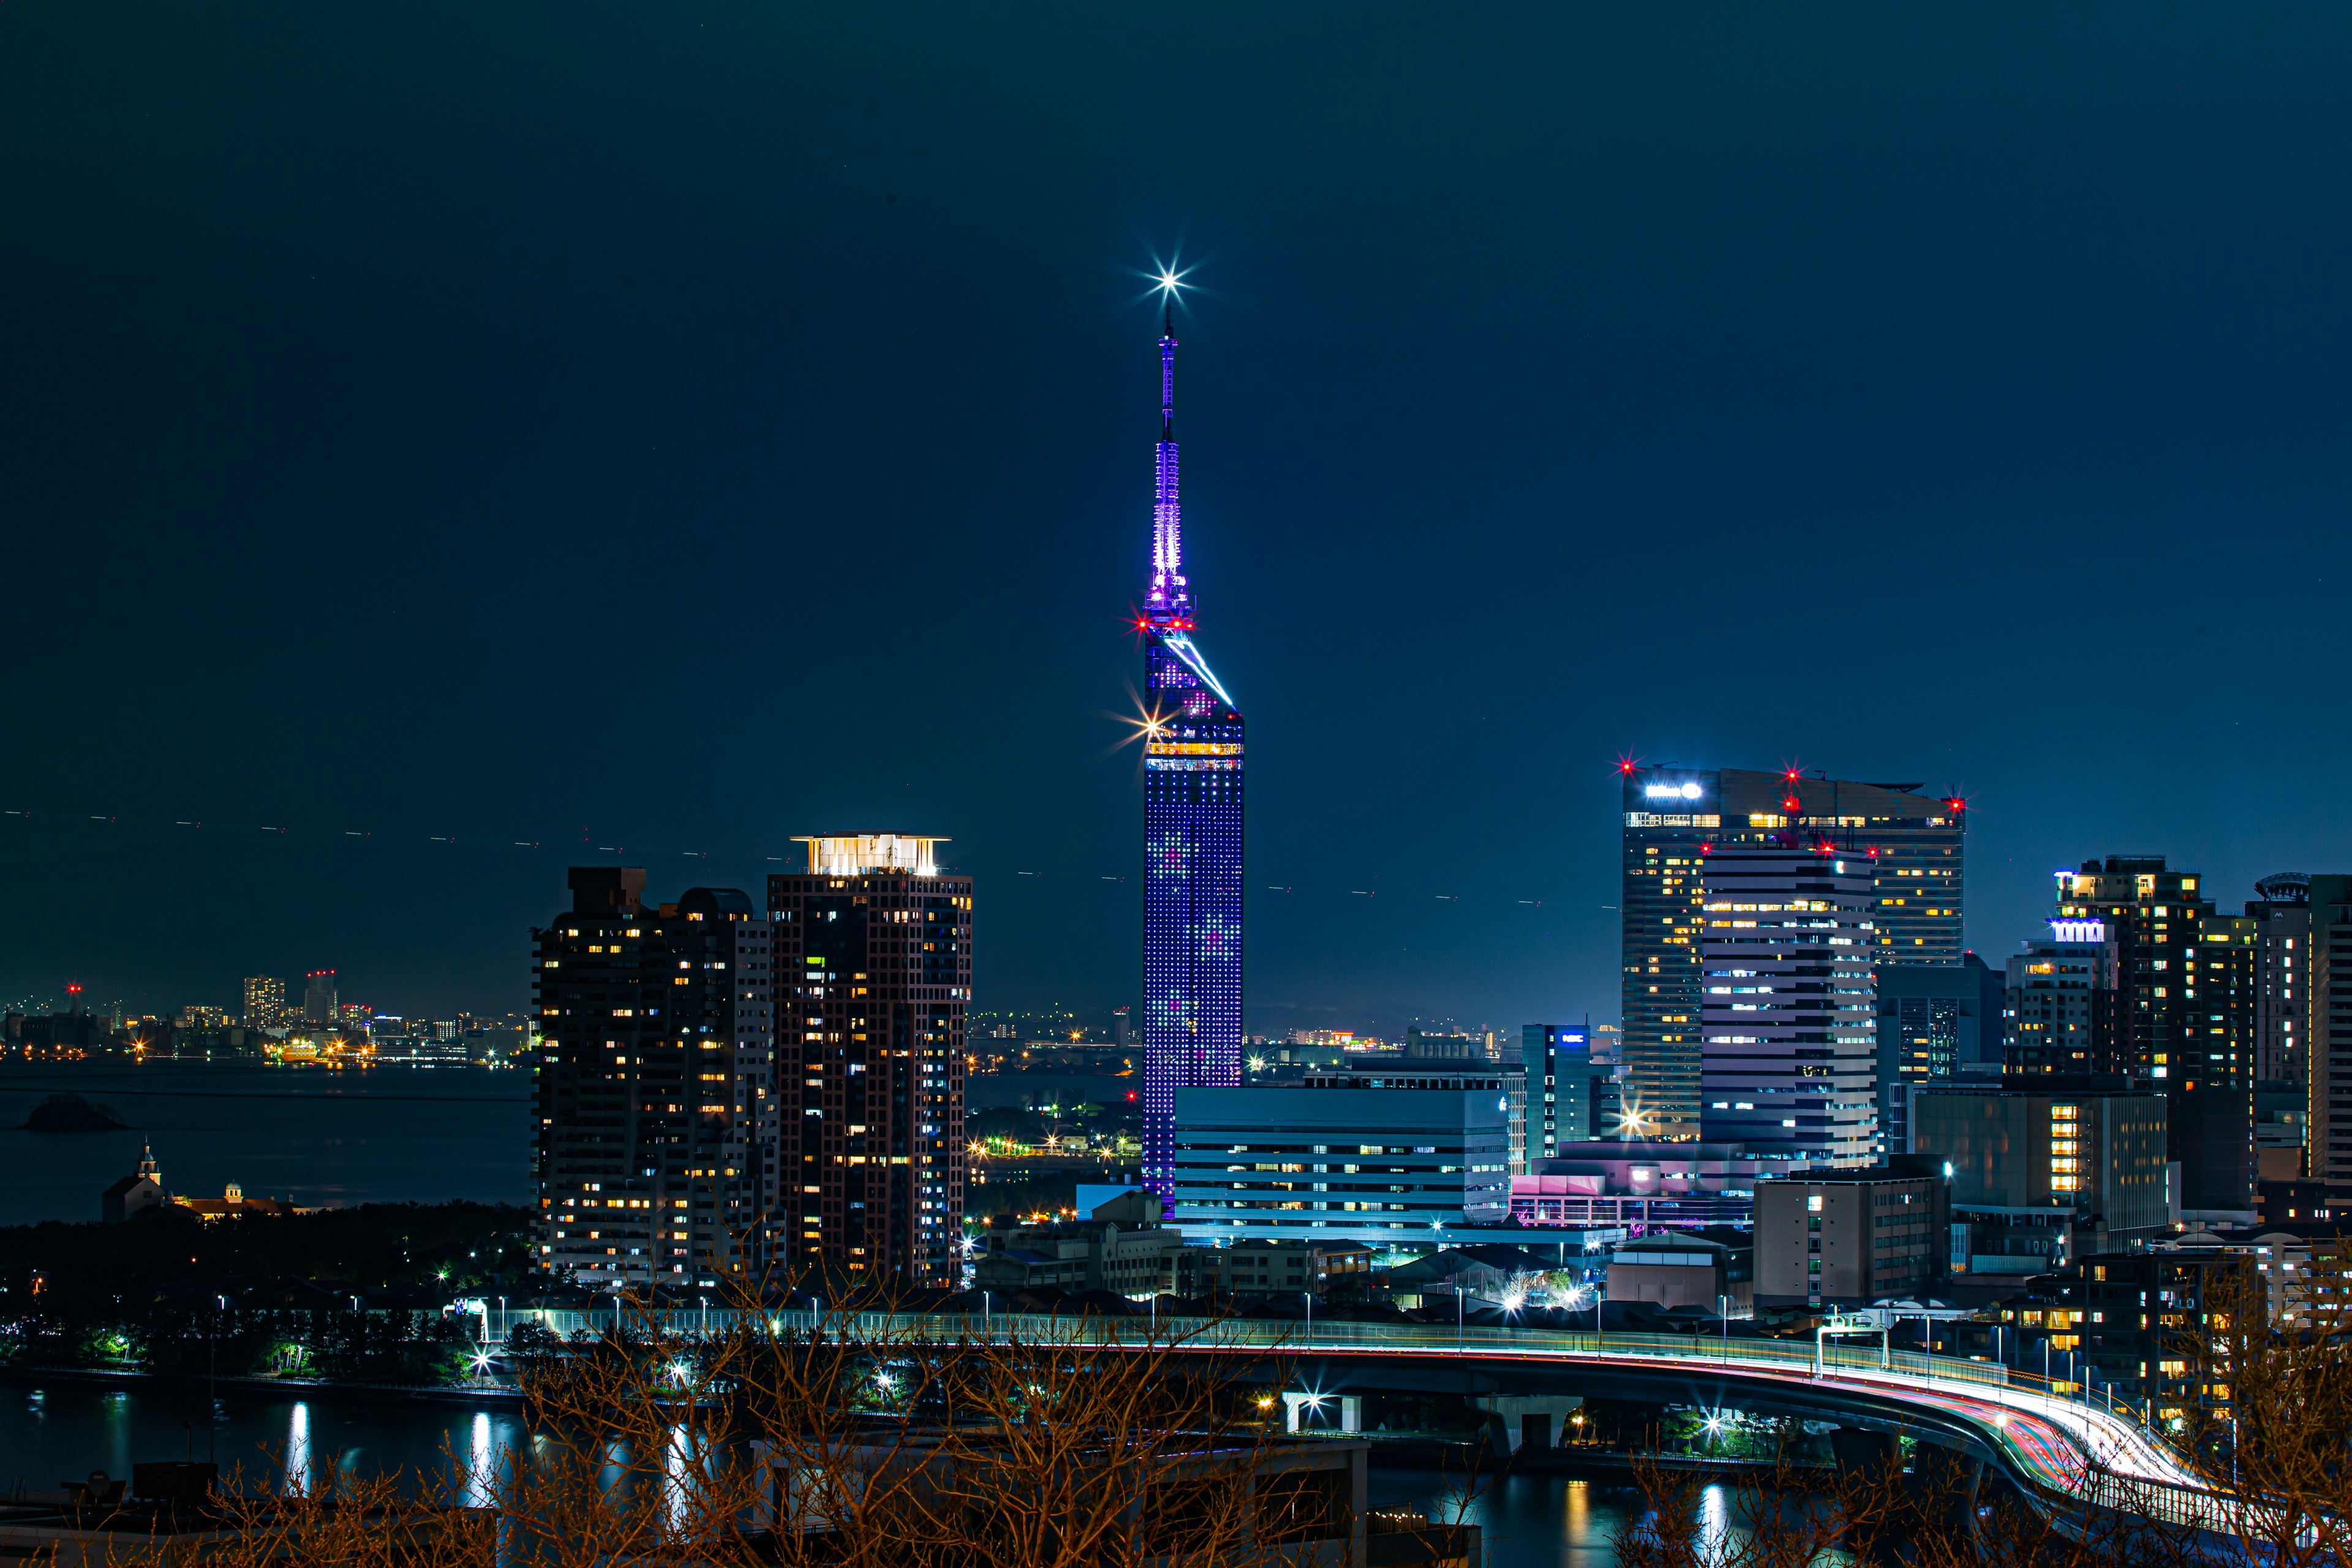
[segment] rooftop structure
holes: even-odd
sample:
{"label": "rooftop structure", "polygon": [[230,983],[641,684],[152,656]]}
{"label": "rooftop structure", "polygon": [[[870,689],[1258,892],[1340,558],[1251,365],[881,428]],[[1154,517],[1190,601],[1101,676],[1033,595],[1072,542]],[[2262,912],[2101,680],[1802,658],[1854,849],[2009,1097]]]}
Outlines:
{"label": "rooftop structure", "polygon": [[849,877],[895,873],[927,878],[938,876],[935,846],[950,841],[945,837],[880,834],[795,837],[794,841],[808,845],[809,875]]}

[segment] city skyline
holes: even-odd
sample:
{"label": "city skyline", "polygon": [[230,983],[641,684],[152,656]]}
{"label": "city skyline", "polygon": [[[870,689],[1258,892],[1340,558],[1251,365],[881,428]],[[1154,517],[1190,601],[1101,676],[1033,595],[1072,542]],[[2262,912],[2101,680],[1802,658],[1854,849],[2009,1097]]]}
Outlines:
{"label": "city skyline", "polygon": [[[1155,258],[1187,273],[1188,547],[1213,567],[1214,668],[1251,719],[1248,1030],[1333,1025],[1398,1032],[1415,1012],[1513,1024],[1615,1011],[1615,759],[1916,782],[1970,799],[1968,942],[1992,963],[2037,929],[2051,871],[2095,855],[2162,853],[2231,900],[2270,873],[2352,864],[2352,826],[2332,803],[2352,741],[2308,718],[2352,549],[2341,506],[2352,224],[2334,197],[2343,99],[2310,16],[2145,17],[2123,55],[2095,17],[2044,17],[2025,50],[1990,16],[1817,16],[1688,32],[1643,14],[1517,16],[1483,38],[1428,38],[1410,12],[1242,16],[1174,38],[1136,16],[1061,31],[950,15],[901,39],[863,16],[579,17],[566,35],[577,69],[512,80],[542,41],[514,16],[451,20],[478,47],[415,50],[370,16],[165,17],[135,70],[116,32],[70,10],[5,8],[0,122],[23,162],[0,416],[0,507],[16,547],[5,731],[27,756],[1,797],[0,991],[227,1005],[243,976],[338,968],[345,994],[405,1012],[520,1011],[516,961],[564,865],[610,855],[688,881],[756,888],[798,830],[919,822],[992,889],[982,1006],[1133,1003],[1140,926],[1136,657],[1119,632],[1149,563],[1136,459]],[[2158,672],[2073,698],[2089,653],[2132,625],[2162,640]],[[1127,86],[1143,57],[1186,90],[1181,115]],[[905,637],[876,635],[877,598],[928,617]],[[681,682],[680,642],[713,667]]]}

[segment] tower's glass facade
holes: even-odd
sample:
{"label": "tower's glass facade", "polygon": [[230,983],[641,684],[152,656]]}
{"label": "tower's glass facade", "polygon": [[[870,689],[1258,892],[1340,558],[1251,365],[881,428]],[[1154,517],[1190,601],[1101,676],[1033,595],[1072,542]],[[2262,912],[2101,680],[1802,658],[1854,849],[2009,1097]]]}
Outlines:
{"label": "tower's glass facade", "polygon": [[1180,1088],[1232,1088],[1240,1084],[1242,1062],[1244,811],[1244,719],[1192,641],[1193,607],[1182,569],[1177,445],[1172,434],[1174,338],[1165,331],[1161,340],[1163,430],[1157,450],[1152,577],[1139,626],[1146,637],[1143,1003],[1143,1184],[1165,1199],[1174,1193],[1174,1095]]}

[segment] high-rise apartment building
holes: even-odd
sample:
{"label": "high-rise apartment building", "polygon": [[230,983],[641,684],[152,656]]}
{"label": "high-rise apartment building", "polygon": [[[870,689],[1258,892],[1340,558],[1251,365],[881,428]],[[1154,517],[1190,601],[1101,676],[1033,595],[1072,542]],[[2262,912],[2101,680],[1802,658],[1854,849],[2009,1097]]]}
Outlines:
{"label": "high-rise apartment building", "polygon": [[2309,1142],[2307,1154],[2310,1176],[2328,1184],[2331,1200],[2352,1194],[2352,876],[2329,874],[2308,879],[2309,934],[2306,956],[2297,969],[2305,975],[2308,993]]}
{"label": "high-rise apartment building", "polygon": [[244,1008],[241,1021],[248,1027],[267,1028],[278,1026],[286,1021],[287,1007],[285,987],[282,980],[273,976],[254,976],[244,980]]}
{"label": "high-rise apartment building", "polygon": [[337,1021],[337,997],[335,971],[329,969],[308,972],[304,989],[303,1019],[309,1025],[319,1027],[331,1027]]}
{"label": "high-rise apartment building", "polygon": [[2200,875],[2168,868],[2163,858],[2111,856],[2057,877],[2057,921],[2100,920],[2110,925],[2117,951],[2120,1052],[2128,1072],[2165,1089],[2170,1121],[2170,1157],[2181,1164],[2181,1205],[2185,1213],[2216,1215],[2252,1213],[2254,1044],[2257,1037],[2256,922],[2250,917],[2221,917],[2202,890]]}
{"label": "high-rise apartment building", "polygon": [[1700,940],[1702,1131],[1706,1142],[1740,1142],[1752,1153],[1849,1166],[1869,1163],[1876,1146],[1874,877],[1868,858],[1826,844],[1802,842],[1791,828],[1780,845],[1715,845],[1702,857],[1703,928]]}
{"label": "high-rise apartment building", "polygon": [[773,1256],[796,1270],[818,1267],[836,1279],[891,1278],[949,1288],[959,1282],[965,1170],[963,1112],[966,1025],[971,988],[972,881],[938,869],[935,837],[882,834],[808,837],[808,870],[770,877],[768,900],[776,939],[779,1126]]}
{"label": "high-rise apartment building", "polygon": [[1698,946],[1702,929],[1700,859],[1709,845],[1778,845],[1792,828],[1809,842],[1830,842],[1871,871],[1874,955],[1887,963],[1958,964],[1963,953],[1965,801],[1922,795],[1917,784],[1874,784],[1780,773],[1627,765],[1622,766],[1622,942],[1623,1037],[1627,1112],[1643,1116],[1647,1136],[1696,1137],[1701,1121]]}
{"label": "high-rise apartment building", "polygon": [[646,906],[642,868],[581,867],[569,871],[574,908],[535,932],[538,1249],[541,1266],[584,1284],[634,1287],[756,1276],[767,1261],[763,1234],[775,1182],[778,1096],[774,1077],[774,955],[770,925],[740,889],[690,888],[674,903]]}
{"label": "high-rise apartment building", "polygon": [[2008,959],[2005,994],[2008,1034],[2003,1073],[2026,1088],[2030,1079],[2058,1075],[2129,1076],[2133,1068],[2123,1044],[2118,951],[2113,929],[2105,920],[2075,917],[2051,920],[2049,937],[2027,942],[2022,952]]}
{"label": "high-rise apartment building", "polygon": [[2311,929],[2310,877],[2292,872],[2265,877],[2255,885],[2259,898],[2244,904],[2244,913],[2257,923],[2259,957],[2255,1058],[2257,1081],[2305,1085],[2308,1080],[2308,964]]}
{"label": "high-rise apartment building", "polygon": [[1144,837],[1142,1183],[1165,1200],[1173,1193],[1173,1115],[1177,1089],[1238,1086],[1243,1063],[1244,718],[1193,641],[1194,607],[1183,565],[1177,443],[1173,435],[1174,339],[1171,314],[1160,341],[1162,426],[1156,458],[1151,579],[1138,625],[1145,638]]}

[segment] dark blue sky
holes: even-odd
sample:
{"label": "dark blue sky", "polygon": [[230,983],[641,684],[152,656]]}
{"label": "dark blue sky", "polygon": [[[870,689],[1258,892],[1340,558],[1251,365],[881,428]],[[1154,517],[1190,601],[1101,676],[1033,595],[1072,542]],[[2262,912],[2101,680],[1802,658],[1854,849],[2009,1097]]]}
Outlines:
{"label": "dark blue sky", "polygon": [[971,6],[966,7],[0,4],[0,461],[7,648],[0,831],[0,994],[53,991],[69,975],[150,1009],[230,997],[242,973],[337,966],[346,996],[404,1011],[520,1005],[530,924],[560,908],[572,846],[621,845],[667,891],[701,880],[755,887],[794,833],[866,826],[942,832],[981,883],[979,1002],[1109,1007],[1135,988],[1139,775],[1118,741],[1139,658],[1121,623],[1145,575],[1154,364],[1137,269],[1178,247],[1207,289],[1181,330],[1187,518],[1204,646],[1250,718],[1251,875],[1249,937],[1251,1027],[1616,1014],[1615,757],[1825,770],[1971,791],[1970,939],[2005,952],[2043,908],[2048,868],[2107,850],[2168,852],[2234,900],[2265,871],[2352,865],[2344,693],[2352,21],[2339,5],[1879,7]]}

